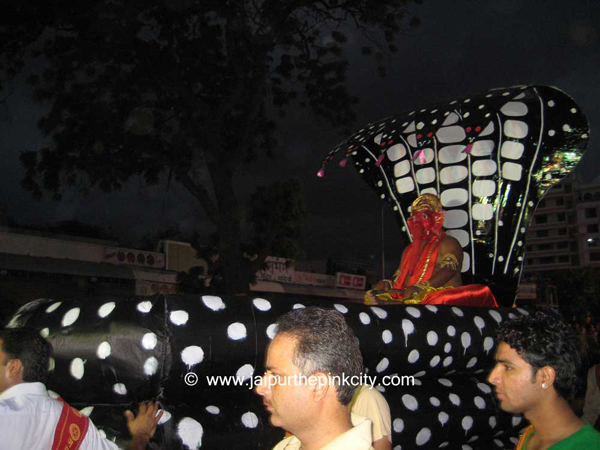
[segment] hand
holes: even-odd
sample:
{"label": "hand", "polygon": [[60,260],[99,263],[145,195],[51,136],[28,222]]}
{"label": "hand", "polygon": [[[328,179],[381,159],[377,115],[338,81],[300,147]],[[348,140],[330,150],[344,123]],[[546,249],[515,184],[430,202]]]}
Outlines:
{"label": "hand", "polygon": [[392,285],[389,280],[381,280],[375,285],[373,289],[375,290],[382,291],[387,291],[391,289],[392,287]]}
{"label": "hand", "polygon": [[378,301],[377,297],[374,295],[372,291],[366,291],[365,294],[365,304],[370,305],[375,305],[379,304]]}
{"label": "hand", "polygon": [[403,298],[408,299],[406,298],[411,298],[413,297],[422,291],[423,290],[415,286],[410,286],[405,289]]}
{"label": "hand", "polygon": [[133,412],[128,409],[125,413],[128,429],[133,438],[140,437],[149,440],[154,435],[158,422],[163,414],[162,410],[157,414],[159,407],[159,402],[145,402],[139,404],[139,410],[137,416],[134,416]]}

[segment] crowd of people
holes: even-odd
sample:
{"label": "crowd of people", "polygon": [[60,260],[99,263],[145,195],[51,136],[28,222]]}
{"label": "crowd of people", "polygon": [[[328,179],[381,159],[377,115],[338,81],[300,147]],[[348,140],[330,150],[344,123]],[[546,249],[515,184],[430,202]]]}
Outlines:
{"label": "crowd of people", "polygon": [[575,409],[582,414],[582,419],[594,425],[596,429],[600,430],[600,347],[598,339],[598,334],[600,330],[600,325],[590,318],[581,323],[578,322],[576,317],[573,317],[569,325],[576,335],[579,346],[579,350],[582,356],[582,372],[586,382],[581,384],[576,399],[573,404]]}
{"label": "crowd of people", "polygon": [[[270,423],[287,431],[288,435],[273,450],[390,450],[392,444],[390,411],[384,396],[375,389],[339,382],[345,378],[359,377],[363,370],[363,360],[357,338],[342,314],[333,309],[310,307],[291,311],[278,319],[275,336],[267,348],[263,381],[256,390],[270,416]],[[600,365],[590,370],[584,417],[578,417],[570,403],[577,390],[582,357],[575,332],[553,310],[537,310],[501,323],[497,331],[496,364],[489,374],[488,381],[493,387],[501,410],[523,414],[530,424],[524,431],[517,446],[517,450],[564,449],[600,449],[600,433],[592,428],[600,413]],[[8,450],[26,449],[116,449],[116,445],[103,437],[89,419],[63,401],[50,398],[45,385],[52,348],[36,329],[17,328],[0,330],[0,448]],[[128,449],[144,449],[154,433],[161,414],[157,402],[142,403],[136,416],[129,410],[125,414],[131,438]]]}
{"label": "crowd of people", "polygon": [[590,367],[600,362],[600,346],[598,338],[600,330],[600,324],[589,318],[583,323],[579,323],[574,316],[569,325],[574,331],[578,337],[580,348],[584,362],[584,366]]}

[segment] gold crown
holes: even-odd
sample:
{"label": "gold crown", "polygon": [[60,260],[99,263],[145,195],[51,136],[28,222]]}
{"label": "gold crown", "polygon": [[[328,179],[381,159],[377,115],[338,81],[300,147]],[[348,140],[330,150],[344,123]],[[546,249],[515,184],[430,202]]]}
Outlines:
{"label": "gold crown", "polygon": [[441,203],[439,199],[436,195],[430,194],[423,194],[414,201],[411,206],[411,215],[419,211],[428,210],[437,213],[443,211]]}

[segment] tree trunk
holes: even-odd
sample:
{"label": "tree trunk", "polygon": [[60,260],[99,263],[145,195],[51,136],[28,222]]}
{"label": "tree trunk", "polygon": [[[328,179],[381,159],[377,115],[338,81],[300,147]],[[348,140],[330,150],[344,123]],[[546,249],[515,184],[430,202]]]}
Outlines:
{"label": "tree trunk", "polygon": [[241,210],[233,188],[233,170],[226,164],[212,164],[209,168],[213,183],[219,211],[217,223],[217,228],[219,239],[219,255],[223,282],[222,293],[226,295],[244,295],[249,293],[250,271],[250,264],[243,259],[241,248]]}

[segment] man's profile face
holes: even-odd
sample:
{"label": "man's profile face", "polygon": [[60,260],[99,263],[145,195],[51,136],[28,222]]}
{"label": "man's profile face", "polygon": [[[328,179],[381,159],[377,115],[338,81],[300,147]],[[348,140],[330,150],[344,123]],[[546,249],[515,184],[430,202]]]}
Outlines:
{"label": "man's profile face", "polygon": [[263,383],[256,387],[256,392],[263,397],[263,402],[267,410],[271,414],[270,419],[271,424],[282,428],[294,434],[298,433],[309,420],[308,415],[311,386],[304,384],[300,384],[300,371],[292,361],[297,343],[296,338],[284,334],[275,336],[268,349],[265,364],[266,372],[262,379]]}
{"label": "man's profile face", "polygon": [[495,387],[496,396],[500,402],[500,408],[505,411],[513,413],[526,413],[537,404],[540,399],[542,390],[541,383],[533,375],[533,367],[520,357],[517,351],[504,342],[501,342],[495,354],[496,364],[488,377],[488,382]]}
{"label": "man's profile face", "polygon": [[11,386],[8,379],[8,369],[7,365],[9,360],[8,357],[3,348],[3,341],[4,340],[0,339],[0,394],[6,390]]}

